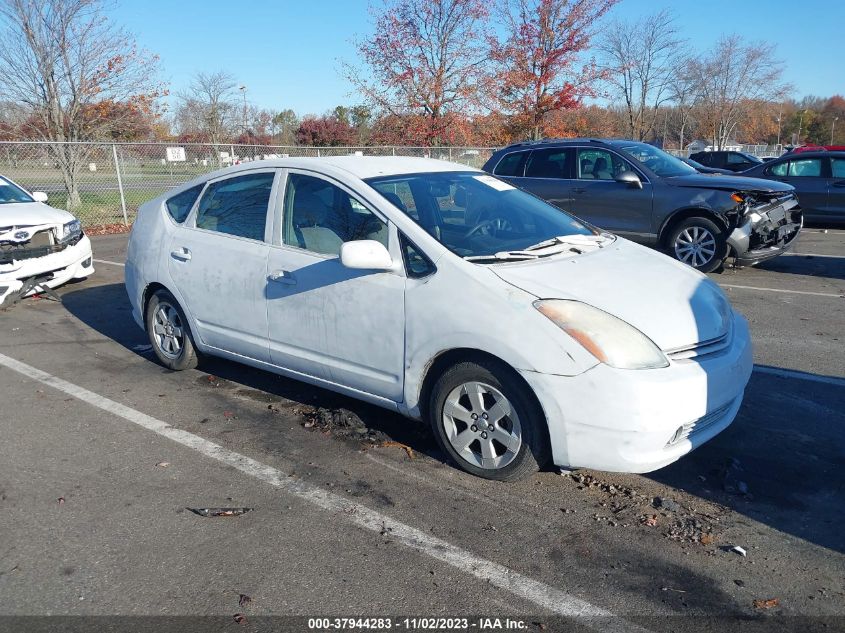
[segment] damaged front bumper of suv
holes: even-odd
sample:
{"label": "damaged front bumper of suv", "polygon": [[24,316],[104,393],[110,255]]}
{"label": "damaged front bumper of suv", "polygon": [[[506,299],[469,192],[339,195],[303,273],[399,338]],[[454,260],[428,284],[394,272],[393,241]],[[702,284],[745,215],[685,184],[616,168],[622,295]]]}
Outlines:
{"label": "damaged front bumper of suv", "polygon": [[792,248],[803,226],[803,214],[794,192],[752,201],[749,201],[737,225],[729,235],[727,241],[736,265],[741,266],[752,265],[780,255]]}
{"label": "damaged front bumper of suv", "polygon": [[79,229],[67,235],[63,235],[65,227],[59,224],[44,224],[46,225],[0,227],[0,306],[15,302],[25,297],[63,284],[72,279],[83,279],[94,272],[90,239]]}

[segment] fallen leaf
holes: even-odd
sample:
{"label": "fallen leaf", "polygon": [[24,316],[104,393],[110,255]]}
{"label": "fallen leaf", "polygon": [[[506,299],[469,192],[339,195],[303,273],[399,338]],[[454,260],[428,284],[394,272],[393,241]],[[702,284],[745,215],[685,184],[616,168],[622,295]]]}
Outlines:
{"label": "fallen leaf", "polygon": [[242,515],[252,510],[252,508],[247,508],[244,507],[240,508],[185,508],[200,516],[209,518],[224,517],[234,517]]}
{"label": "fallen leaf", "polygon": [[771,598],[769,599],[757,599],[753,601],[753,606],[758,609],[769,609],[775,607],[779,605],[779,598]]}
{"label": "fallen leaf", "polygon": [[56,500],[59,505],[63,505],[65,503],[65,499],[64,497],[60,497]]}
{"label": "fallen leaf", "polygon": [[156,465],[157,467],[166,468],[170,465],[169,462],[163,461],[162,462],[158,462]]}
{"label": "fallen leaf", "polygon": [[709,545],[713,543],[715,539],[713,535],[711,534],[703,534],[700,539],[700,543],[703,545]]}
{"label": "fallen leaf", "polygon": [[657,515],[651,515],[653,516],[647,518],[644,522],[646,526],[653,527],[657,527],[658,523]]}
{"label": "fallen leaf", "polygon": [[238,601],[239,606],[243,607],[252,602],[252,598],[249,596],[245,594],[239,594],[239,603]]}
{"label": "fallen leaf", "polygon": [[400,442],[390,440],[388,441],[384,441],[377,445],[379,447],[399,447],[404,449],[410,459],[414,459],[415,457],[413,450],[408,446]]}
{"label": "fallen leaf", "polygon": [[234,621],[240,625],[247,625],[249,621],[248,620],[245,614],[240,613],[236,613],[233,617]]}

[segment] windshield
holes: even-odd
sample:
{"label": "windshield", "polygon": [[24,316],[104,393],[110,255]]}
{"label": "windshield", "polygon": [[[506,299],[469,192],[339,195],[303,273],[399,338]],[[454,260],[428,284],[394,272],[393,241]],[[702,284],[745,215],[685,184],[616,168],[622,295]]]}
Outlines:
{"label": "windshield", "polygon": [[638,160],[658,176],[663,177],[671,177],[695,174],[696,170],[679,159],[651,145],[644,143],[632,142],[628,144],[620,145],[620,149],[626,152]]}
{"label": "windshield", "polygon": [[34,202],[31,196],[23,190],[10,182],[0,177],[0,204],[19,203],[23,203]]}
{"label": "windshield", "polygon": [[519,251],[557,237],[577,235],[591,236],[599,233],[561,210],[492,176],[477,172],[435,172],[368,179],[365,181],[392,204],[409,216],[451,251],[463,257],[491,256],[506,251]]}

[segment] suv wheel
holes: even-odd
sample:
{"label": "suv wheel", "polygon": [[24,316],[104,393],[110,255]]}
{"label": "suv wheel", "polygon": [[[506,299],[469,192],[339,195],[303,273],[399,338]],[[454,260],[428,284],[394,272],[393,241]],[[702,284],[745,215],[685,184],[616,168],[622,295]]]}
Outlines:
{"label": "suv wheel", "polygon": [[711,272],[719,268],[727,255],[727,247],[725,231],[711,220],[703,217],[692,217],[684,220],[672,228],[667,239],[668,254],[678,260],[704,273]]}

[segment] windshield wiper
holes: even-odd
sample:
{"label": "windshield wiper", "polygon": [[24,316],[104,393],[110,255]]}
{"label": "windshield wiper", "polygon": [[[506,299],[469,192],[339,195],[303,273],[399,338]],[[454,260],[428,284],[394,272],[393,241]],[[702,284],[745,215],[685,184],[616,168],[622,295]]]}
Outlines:
{"label": "windshield wiper", "polygon": [[526,253],[523,251],[503,251],[488,255],[467,256],[463,258],[467,261],[471,261],[475,262],[488,260],[489,261],[520,261],[537,259],[541,256],[539,255],[531,253]]}

